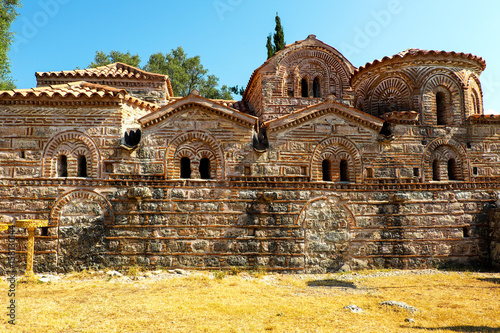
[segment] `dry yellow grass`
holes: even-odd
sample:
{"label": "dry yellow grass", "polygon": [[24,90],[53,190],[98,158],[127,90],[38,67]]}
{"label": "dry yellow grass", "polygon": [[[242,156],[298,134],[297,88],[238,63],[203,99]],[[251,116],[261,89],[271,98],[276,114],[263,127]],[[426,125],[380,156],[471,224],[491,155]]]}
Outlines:
{"label": "dry yellow grass", "polygon": [[[422,275],[408,272],[363,272],[346,280],[346,275],[264,275],[254,276],[244,273],[216,278],[208,273],[194,273],[187,277],[163,278],[153,277],[138,281],[125,281],[121,278],[110,279],[104,275],[80,274],[47,284],[18,284],[17,289],[17,315],[15,328],[7,323],[7,316],[3,315],[0,331],[27,332],[231,332],[427,332],[500,332],[500,274],[474,273],[435,273]],[[402,301],[420,310],[413,314],[404,309],[381,306],[381,301]],[[353,303],[365,311],[360,314],[352,313],[343,307]],[[1,304],[7,304],[7,283],[1,282],[0,287],[6,290],[0,296]],[[414,319],[415,323],[404,322],[410,318]],[[373,276],[386,274],[395,276]]]}

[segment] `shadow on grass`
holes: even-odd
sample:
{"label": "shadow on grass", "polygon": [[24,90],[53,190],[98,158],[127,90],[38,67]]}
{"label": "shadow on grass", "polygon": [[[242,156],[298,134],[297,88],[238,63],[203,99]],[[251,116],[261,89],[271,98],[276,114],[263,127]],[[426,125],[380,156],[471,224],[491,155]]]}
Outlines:
{"label": "shadow on grass", "polygon": [[488,282],[498,284],[500,284],[500,278],[478,278],[479,281]]}
{"label": "shadow on grass", "polygon": [[312,280],[307,282],[307,286],[312,287],[329,287],[346,288],[357,289],[356,285],[352,282],[345,281],[334,279],[326,279],[322,280]]}
{"label": "shadow on grass", "polygon": [[495,328],[483,326],[452,326],[450,327],[438,327],[434,328],[418,327],[413,327],[413,329],[417,329],[429,331],[438,331],[447,330],[455,332],[472,333],[494,332],[500,332],[500,328]]}

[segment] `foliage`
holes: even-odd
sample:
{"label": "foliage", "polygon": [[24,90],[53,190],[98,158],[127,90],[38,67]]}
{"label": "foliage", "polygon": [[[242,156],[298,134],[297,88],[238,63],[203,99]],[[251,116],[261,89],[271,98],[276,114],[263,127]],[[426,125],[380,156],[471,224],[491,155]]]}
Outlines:
{"label": "foliage", "polygon": [[275,23],[276,21],[275,32],[275,33],[273,37],[274,45],[274,51],[277,52],[283,49],[285,46],[284,34],[280,18],[276,12]]}
{"label": "foliage", "polygon": [[167,54],[159,53],[151,55],[144,69],[150,72],[168,75],[171,81],[173,91],[175,96],[186,96],[194,90],[198,90],[203,97],[214,99],[233,99],[227,86],[223,85],[221,89],[217,89],[219,78],[213,75],[208,75],[208,71],[201,63],[200,56],[188,57],[183,48],[179,46]]}
{"label": "foliage", "polygon": [[267,50],[267,57],[268,59],[272,57],[275,53],[283,49],[285,46],[284,34],[283,29],[280,18],[276,12],[275,23],[276,21],[274,36],[273,34],[269,34],[267,38],[266,48]]}
{"label": "foliage", "polygon": [[109,65],[116,62],[120,62],[135,67],[139,67],[141,60],[138,54],[133,55],[128,51],[125,53],[113,50],[108,54],[106,54],[102,51],[96,51],[95,57],[93,62],[88,67],[92,68]]}
{"label": "foliage", "polygon": [[235,86],[233,86],[228,88],[231,93],[236,94],[243,95],[244,91],[245,91],[245,87],[240,87],[237,85]]}
{"label": "foliage", "polygon": [[[165,55],[161,52],[151,55],[147,63],[143,69],[150,72],[167,75],[170,79],[173,91],[175,96],[186,96],[194,90],[198,90],[201,96],[212,99],[232,99],[231,92],[234,90],[224,85],[218,90],[219,78],[213,75],[208,75],[208,71],[201,63],[200,56],[188,57],[182,47],[178,47]],[[102,51],[97,51],[93,62],[88,66],[92,68],[108,65],[117,62],[121,62],[134,67],[140,68],[141,57],[137,54],[133,55],[129,52],[125,53],[113,50],[108,55]]]}
{"label": "foliage", "polygon": [[275,53],[274,49],[274,45],[272,43],[272,34],[269,34],[267,38],[266,49],[267,47],[267,59],[271,58],[274,54]]}
{"label": "foliage", "polygon": [[8,56],[8,52],[13,40],[14,33],[10,31],[11,24],[18,15],[16,9],[21,5],[19,0],[3,0],[0,4],[0,90],[6,90],[16,88],[10,75],[10,62]]}

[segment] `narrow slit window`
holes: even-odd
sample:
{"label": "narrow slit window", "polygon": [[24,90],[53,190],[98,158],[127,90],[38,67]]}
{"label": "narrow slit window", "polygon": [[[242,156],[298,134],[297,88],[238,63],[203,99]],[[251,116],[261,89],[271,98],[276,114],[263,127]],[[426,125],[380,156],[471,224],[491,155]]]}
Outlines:
{"label": "narrow slit window", "polygon": [[343,159],[340,162],[340,181],[343,181],[348,182],[349,180],[348,164],[347,160]]}
{"label": "narrow slit window", "polygon": [[457,167],[455,159],[451,158],[453,159],[449,159],[447,164],[448,178],[450,180],[457,180],[457,171],[456,169]]}
{"label": "narrow slit window", "polygon": [[366,174],[367,178],[372,178],[374,177],[374,173],[372,168],[366,168]]}
{"label": "narrow slit window", "polygon": [[440,179],[439,161],[438,160],[434,160],[432,166],[432,179],[435,181],[439,181]]}
{"label": "narrow slit window", "polygon": [[304,97],[309,97],[308,87],[308,83],[306,78],[303,78],[301,81],[301,96]]}
{"label": "narrow slit window", "polygon": [[87,177],[87,160],[85,156],[84,155],[80,155],[79,157],[78,155],[77,167],[78,165],[77,176],[80,177]]}
{"label": "narrow slit window", "polygon": [[48,227],[41,227],[40,234],[40,236],[46,236],[50,235],[48,233]]}
{"label": "narrow slit window", "polygon": [[479,99],[477,94],[476,91],[473,91],[472,97],[473,111],[474,114],[480,114],[481,112]]}
{"label": "narrow slit window", "polygon": [[415,177],[419,177],[420,175],[420,169],[418,168],[413,168],[413,176]]}
{"label": "narrow slit window", "polygon": [[210,179],[210,160],[207,158],[202,158],[200,161],[199,167],[200,177],[202,179]]}
{"label": "narrow slit window", "polygon": [[313,82],[313,96],[316,98],[322,97],[320,95],[320,79],[317,77],[316,77]]}
{"label": "narrow slit window", "polygon": [[65,155],[60,155],[57,161],[57,173],[58,177],[68,177],[68,173],[67,168],[68,168],[67,161],[67,156]]}
{"label": "narrow slit window", "polygon": [[436,95],[436,104],[437,120],[437,124],[440,125],[447,125],[447,121],[446,107],[447,109],[446,102],[446,97],[444,93],[442,92],[437,92]]}
{"label": "narrow slit window", "polygon": [[323,159],[322,165],[323,181],[330,181],[332,180],[331,173],[331,163],[329,160],[325,159],[324,161]]}
{"label": "narrow slit window", "polygon": [[182,157],[180,161],[180,178],[187,179],[191,178],[191,162],[189,158],[187,157]]}

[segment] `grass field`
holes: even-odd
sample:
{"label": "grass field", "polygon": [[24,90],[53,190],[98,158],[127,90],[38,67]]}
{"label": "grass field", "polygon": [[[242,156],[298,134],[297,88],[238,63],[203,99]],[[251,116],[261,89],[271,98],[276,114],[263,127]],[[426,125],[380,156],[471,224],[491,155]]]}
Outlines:
{"label": "grass field", "polygon": [[[110,277],[104,273],[85,272],[67,275],[48,283],[19,283],[16,289],[16,326],[8,324],[7,307],[9,301],[7,281],[0,283],[3,292],[0,297],[3,308],[0,328],[2,332],[224,332],[500,332],[500,273],[441,272],[437,271],[368,271],[354,274],[300,275],[279,275],[259,273],[239,273],[232,275],[219,272],[192,272],[183,276],[164,272],[148,273],[145,279],[142,272],[133,270],[121,277]],[[406,309],[380,305],[384,301],[400,301],[419,309],[413,313]],[[343,308],[351,303],[363,309],[363,313],[355,313]]]}

